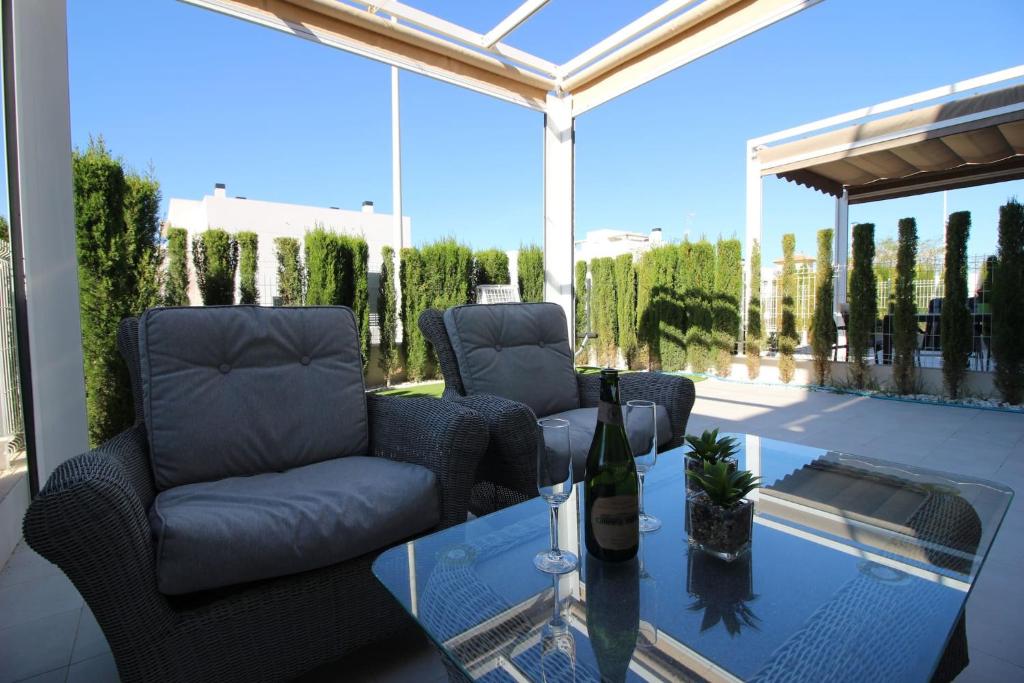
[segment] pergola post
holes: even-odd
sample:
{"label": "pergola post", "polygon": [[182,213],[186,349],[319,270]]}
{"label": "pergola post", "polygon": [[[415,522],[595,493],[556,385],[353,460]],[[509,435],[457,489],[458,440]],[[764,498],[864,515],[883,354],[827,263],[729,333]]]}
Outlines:
{"label": "pergola post", "polygon": [[548,94],[545,118],[543,166],[544,210],[544,300],[556,303],[563,307],[568,323],[570,340],[575,338],[573,277],[574,259],[574,123],[570,96],[559,96]]}
{"label": "pergola post", "polygon": [[[747,326],[752,284],[749,265],[755,241],[760,244],[762,235],[762,178],[758,157],[757,146],[748,141],[747,150],[746,173],[746,223],[744,253],[743,300],[741,320],[740,338],[745,340],[745,332]],[[761,277],[759,272],[756,277]]]}
{"label": "pergola post", "polygon": [[841,196],[836,199],[834,239],[834,261],[836,268],[834,280],[834,307],[836,313],[840,312],[840,304],[847,303],[847,291],[849,239],[848,192],[844,188]]}
{"label": "pergola post", "polygon": [[[391,121],[392,143],[392,218],[393,241],[395,248],[393,275],[395,291],[395,311],[401,311],[402,301],[401,284],[399,274],[402,250],[405,246],[404,241],[404,231],[402,189],[401,156],[400,112],[399,93],[399,69],[393,65],[390,69],[391,75]],[[397,325],[401,326],[401,321],[397,320]],[[404,329],[401,333],[404,340]]]}

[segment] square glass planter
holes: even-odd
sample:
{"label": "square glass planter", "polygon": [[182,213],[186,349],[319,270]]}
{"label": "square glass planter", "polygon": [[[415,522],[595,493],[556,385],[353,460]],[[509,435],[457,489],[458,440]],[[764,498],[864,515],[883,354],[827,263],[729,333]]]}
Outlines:
{"label": "square glass planter", "polygon": [[744,500],[730,508],[723,508],[712,503],[705,492],[700,492],[687,497],[687,527],[689,544],[701,550],[728,562],[732,562],[749,550],[751,543],[754,501]]}
{"label": "square glass planter", "polygon": [[[685,471],[703,472],[703,460],[689,455],[684,455]],[[686,491],[689,496],[701,490],[697,484],[687,475],[686,477]],[[738,469],[737,459],[734,456],[733,458],[727,458],[728,468],[729,473],[734,472]]]}

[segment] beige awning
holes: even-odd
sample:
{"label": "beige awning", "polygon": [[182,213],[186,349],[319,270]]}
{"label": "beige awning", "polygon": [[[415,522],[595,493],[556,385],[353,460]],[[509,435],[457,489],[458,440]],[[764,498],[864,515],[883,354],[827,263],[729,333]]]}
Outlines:
{"label": "beige awning", "polygon": [[851,204],[1015,179],[1024,178],[1024,85],[1020,85],[875,120],[778,145],[761,147],[758,152],[762,175],[771,174],[839,197],[846,188]]}

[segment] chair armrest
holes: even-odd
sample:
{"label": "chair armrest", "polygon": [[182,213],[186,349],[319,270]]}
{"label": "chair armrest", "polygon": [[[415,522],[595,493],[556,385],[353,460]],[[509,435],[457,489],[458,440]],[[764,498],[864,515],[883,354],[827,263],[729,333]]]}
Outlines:
{"label": "chair armrest", "polygon": [[[694,383],[686,377],[655,372],[632,372],[619,374],[620,400],[624,405],[626,401],[636,399],[649,400],[665,407],[669,415],[672,434],[671,440],[665,449],[683,445],[687,422],[695,400],[695,390]],[[592,407],[598,404],[600,389],[600,376],[596,374],[584,375],[578,373],[577,378],[580,395],[581,406]]]}
{"label": "chair armrest", "polygon": [[537,419],[531,408],[522,403],[491,394],[480,394],[469,396],[459,396],[446,399],[472,409],[486,420],[490,442],[487,454],[480,468],[480,479],[499,483],[530,498],[537,495],[536,467],[537,463],[536,453],[540,440]]}
{"label": "chair armrest", "polygon": [[148,462],[148,448],[144,425],[137,424],[95,449],[69,459],[57,467],[29,507],[23,522],[24,537],[32,548],[62,569],[83,596],[110,640],[115,652],[131,648],[146,648],[172,625],[175,616],[167,601],[158,591],[156,581],[156,551],[147,513],[153,490],[144,478]]}
{"label": "chair armrest", "polygon": [[488,430],[484,418],[468,408],[453,402],[426,397],[401,398],[367,394],[370,429],[370,450],[373,455],[423,466],[433,471],[438,480],[441,496],[441,529],[466,521],[470,494],[478,465],[488,445]]}

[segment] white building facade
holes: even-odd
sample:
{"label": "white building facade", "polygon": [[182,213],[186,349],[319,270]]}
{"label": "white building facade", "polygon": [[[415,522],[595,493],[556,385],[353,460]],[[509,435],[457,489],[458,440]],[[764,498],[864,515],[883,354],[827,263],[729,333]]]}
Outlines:
{"label": "white building facade", "polygon": [[588,262],[595,258],[614,257],[628,253],[633,254],[635,259],[644,252],[662,243],[662,228],[654,228],[648,233],[609,229],[592,230],[587,232],[585,239],[576,241],[574,245],[574,261],[584,261]]}
{"label": "white building facade", "polygon": [[403,215],[401,233],[396,228],[392,215],[376,213],[372,202],[364,202],[360,211],[257,200],[244,197],[229,197],[225,185],[217,183],[213,193],[198,200],[170,198],[163,232],[171,226],[188,230],[189,246],[190,301],[194,306],[201,303],[191,259],[191,238],[213,227],[232,233],[247,231],[258,235],[258,254],[257,277],[260,305],[273,305],[277,292],[277,258],[274,240],[282,236],[298,239],[304,257],[304,235],[317,226],[341,234],[363,237],[368,245],[369,295],[371,312],[375,314],[378,279],[382,261],[381,248],[388,244],[396,251],[396,272],[398,255],[402,247],[411,245],[411,219]]}

